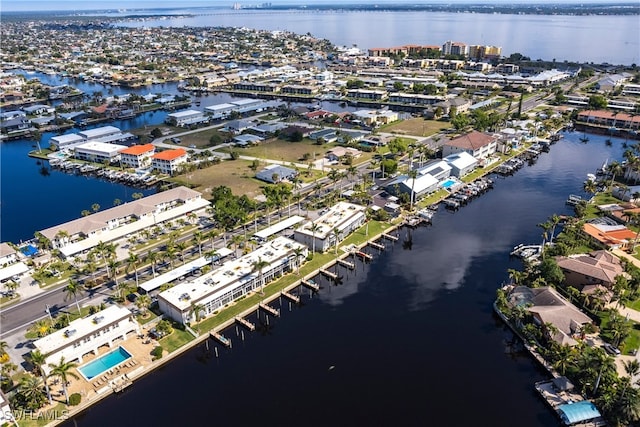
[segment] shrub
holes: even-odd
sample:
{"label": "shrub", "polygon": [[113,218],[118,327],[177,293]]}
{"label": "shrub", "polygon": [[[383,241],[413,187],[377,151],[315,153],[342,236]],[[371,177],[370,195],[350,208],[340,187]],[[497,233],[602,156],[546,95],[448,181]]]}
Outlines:
{"label": "shrub", "polygon": [[162,358],[163,350],[162,346],[156,346],[151,352],[151,354],[153,358],[152,360],[157,360],[161,358]]}
{"label": "shrub", "polygon": [[69,396],[69,405],[72,406],[77,406],[81,401],[82,396],[78,393],[74,393]]}

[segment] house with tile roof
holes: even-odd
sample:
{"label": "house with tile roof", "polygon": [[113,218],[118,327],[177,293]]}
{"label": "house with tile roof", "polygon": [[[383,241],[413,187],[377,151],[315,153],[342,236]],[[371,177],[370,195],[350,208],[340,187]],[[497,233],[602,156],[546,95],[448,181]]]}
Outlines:
{"label": "house with tile roof", "polygon": [[466,152],[474,157],[478,159],[485,159],[495,153],[497,148],[498,137],[495,135],[491,135],[473,130],[472,132],[459,136],[444,143],[443,148],[443,157],[462,152]]}
{"label": "house with tile roof", "polygon": [[585,254],[580,254],[567,257],[559,256],[555,258],[558,265],[562,270],[565,276],[565,281],[566,285],[575,287],[576,289],[581,290],[588,285],[601,285],[607,288],[611,288],[615,282],[617,276],[621,275],[628,277],[619,259],[610,252],[604,250],[600,250]]}
{"label": "house with tile roof", "polygon": [[156,153],[151,156],[152,160],[151,165],[153,169],[165,174],[172,175],[178,171],[180,166],[181,165],[187,162],[188,158],[187,152],[181,148],[173,149],[163,151]]}
{"label": "house with tile roof", "polygon": [[142,145],[135,145],[121,151],[121,162],[124,167],[131,168],[145,168],[150,166],[152,162],[152,157],[155,153],[155,146],[152,144],[144,144]]}
{"label": "house with tile roof", "polygon": [[631,246],[636,239],[636,233],[622,225],[606,225],[589,223],[585,223],[582,230],[584,234],[597,244],[604,248],[625,250],[631,247]]}
{"label": "house with tile roof", "polygon": [[[554,341],[562,345],[576,346],[577,342],[573,337],[580,333],[585,325],[592,323],[591,319],[563,297],[557,291],[551,287],[530,288],[525,286],[516,286],[510,292],[508,298],[509,304],[513,307],[519,306],[525,308],[533,317],[535,322],[544,328]],[[546,328],[550,324],[554,328]]]}

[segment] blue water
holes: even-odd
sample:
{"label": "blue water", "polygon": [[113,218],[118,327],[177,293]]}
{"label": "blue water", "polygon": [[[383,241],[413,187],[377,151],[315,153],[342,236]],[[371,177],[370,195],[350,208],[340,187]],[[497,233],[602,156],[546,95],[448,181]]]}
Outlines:
{"label": "blue water", "polygon": [[78,369],[85,378],[89,380],[118,365],[128,359],[132,357],[123,347],[118,347],[117,349],[102,356],[79,368]]}
{"label": "blue water", "polygon": [[456,184],[456,181],[452,179],[447,179],[443,184],[442,182],[441,187],[447,189]]}

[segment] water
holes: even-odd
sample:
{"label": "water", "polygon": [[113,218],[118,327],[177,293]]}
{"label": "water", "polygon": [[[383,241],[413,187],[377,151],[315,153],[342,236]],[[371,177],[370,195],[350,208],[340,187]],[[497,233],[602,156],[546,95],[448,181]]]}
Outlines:
{"label": "water", "polygon": [[518,427],[556,426],[560,423],[535,392],[532,384],[549,377],[515,342],[511,334],[491,311],[496,289],[507,277],[507,269],[521,266],[507,255],[517,243],[540,243],[542,230],[535,226],[554,214],[570,214],[564,202],[569,193],[580,194],[585,176],[600,166],[605,158],[620,159],[623,141],[617,139],[607,148],[604,136],[592,135],[588,145],[578,142],[580,134],[570,133],[534,164],[505,179],[495,178],[495,188],[455,213],[439,210],[431,227],[399,232],[403,240],[412,235],[411,250],[403,250],[401,241],[381,253],[372,249],[376,259],[370,264],[357,263],[357,271],[339,270],[344,277],[343,285],[331,286],[323,276],[315,279],[322,286],[319,295],[309,300],[307,289],[301,291],[305,305],[290,312],[288,302],[282,299],[280,319],[258,320],[254,314],[251,320],[259,324],[256,333],[244,332],[245,342],[231,328],[223,333],[233,340],[233,350],[219,349],[219,359],[201,345],[140,380],[122,394],[109,397],[65,425],[71,426],[154,425],[296,426],[415,425]]}
{"label": "water", "polygon": [[86,379],[90,380],[98,376],[128,359],[132,357],[123,347],[118,347],[118,348],[98,358],[83,366],[78,368],[80,372]]}
{"label": "water", "polygon": [[210,11],[204,14],[198,9],[190,10],[182,10],[197,16],[182,18],[152,19],[141,21],[123,22],[118,25],[133,27],[180,27],[184,26],[243,27],[267,30],[284,30],[302,34],[310,33],[314,36],[327,39],[337,45],[351,46],[356,45],[362,49],[410,44],[441,45],[448,40],[460,41],[465,43],[501,46],[505,56],[518,52],[533,59],[568,61],[622,64],[640,63],[640,28],[637,16],[602,16],[476,14],[472,13],[408,12],[302,11],[265,11],[253,10],[231,11]]}

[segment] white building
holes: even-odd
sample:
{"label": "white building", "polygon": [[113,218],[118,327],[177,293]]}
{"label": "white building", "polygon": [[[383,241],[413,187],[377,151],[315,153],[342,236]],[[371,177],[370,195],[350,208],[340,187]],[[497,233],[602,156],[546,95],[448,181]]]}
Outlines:
{"label": "white building", "polygon": [[209,114],[212,119],[223,119],[227,117],[233,110],[237,108],[236,105],[229,103],[224,103],[205,107],[205,111]]}
{"label": "white building", "polygon": [[152,195],[80,218],[42,230],[40,233],[50,241],[53,248],[59,249],[62,254],[67,257],[91,249],[100,242],[107,243],[169,220],[175,219],[208,207],[210,203],[201,197],[201,193],[185,187],[178,187]]}
{"label": "white building", "polygon": [[[284,237],[278,237],[248,254],[236,259],[225,262],[221,267],[199,277],[192,281],[181,283],[159,294],[158,301],[160,311],[166,316],[176,321],[183,323],[192,321],[196,319],[195,307],[200,307],[199,317],[206,317],[219,310],[227,304],[260,288],[265,284],[278,276],[294,269],[306,258],[307,252],[306,248],[302,245]],[[262,269],[262,277],[259,270],[255,270],[254,266],[257,261],[264,261],[269,264]],[[294,252],[295,248],[303,249],[303,253],[297,258]]]}
{"label": "white building", "polygon": [[444,161],[450,166],[451,170],[451,175],[460,178],[466,175],[475,169],[478,165],[478,160],[466,152],[459,152],[461,153],[452,154],[444,158]]}
{"label": "white building", "polygon": [[128,334],[132,333],[139,334],[140,328],[131,311],[125,308],[117,306],[111,306],[90,316],[72,321],[67,327],[37,340],[33,343],[36,349],[46,356],[45,363],[43,367],[47,375],[51,369],[48,364],[59,364],[62,357],[67,362],[77,361],[82,364],[83,357],[89,353],[98,354],[99,348],[106,345],[111,348],[118,342],[126,339]]}
{"label": "white building", "polygon": [[127,146],[91,141],[79,145],[74,148],[74,156],[78,159],[92,162],[101,163],[107,161],[110,163],[119,160],[121,151],[127,148]]}
{"label": "white building", "polygon": [[170,125],[182,127],[205,122],[209,120],[209,119],[205,114],[200,111],[196,110],[185,110],[168,114],[165,122]]}
{"label": "white building", "polygon": [[150,166],[152,162],[152,157],[155,153],[155,146],[152,144],[146,144],[142,145],[135,145],[125,149],[120,152],[120,160],[123,166],[129,168],[146,168]]}
{"label": "white building", "polygon": [[359,110],[352,113],[352,116],[361,121],[368,126],[375,126],[390,123],[398,120],[398,113],[390,110]]}
{"label": "white building", "polygon": [[19,277],[28,271],[29,271],[29,267],[24,262],[19,259],[17,251],[7,243],[5,242],[0,243],[0,283],[14,277]]}
{"label": "white building", "polygon": [[179,166],[187,162],[188,158],[187,152],[184,149],[180,148],[179,149],[167,150],[156,153],[152,155],[152,168],[161,173],[172,175],[179,171]]}
{"label": "white building", "polygon": [[296,229],[294,235],[296,240],[319,252],[323,252],[329,249],[335,245],[337,239],[338,242],[344,239],[352,232],[364,224],[366,218],[365,213],[366,207],[346,202],[339,202],[330,208],[328,212],[318,218],[314,221],[308,221]]}
{"label": "white building", "polygon": [[86,142],[86,139],[78,134],[72,133],[74,134],[67,134],[55,136],[50,138],[50,146],[54,146],[61,150],[73,147]]}
{"label": "white building", "polygon": [[443,144],[443,157],[445,157],[455,153],[466,152],[474,157],[478,159],[484,159],[490,156],[496,152],[498,136],[486,134],[476,131],[471,132],[448,141]]}
{"label": "white building", "polygon": [[120,129],[116,127],[112,126],[105,126],[96,128],[84,130],[78,133],[78,135],[86,140],[90,140],[95,139],[106,137],[113,135],[117,135],[122,133]]}

